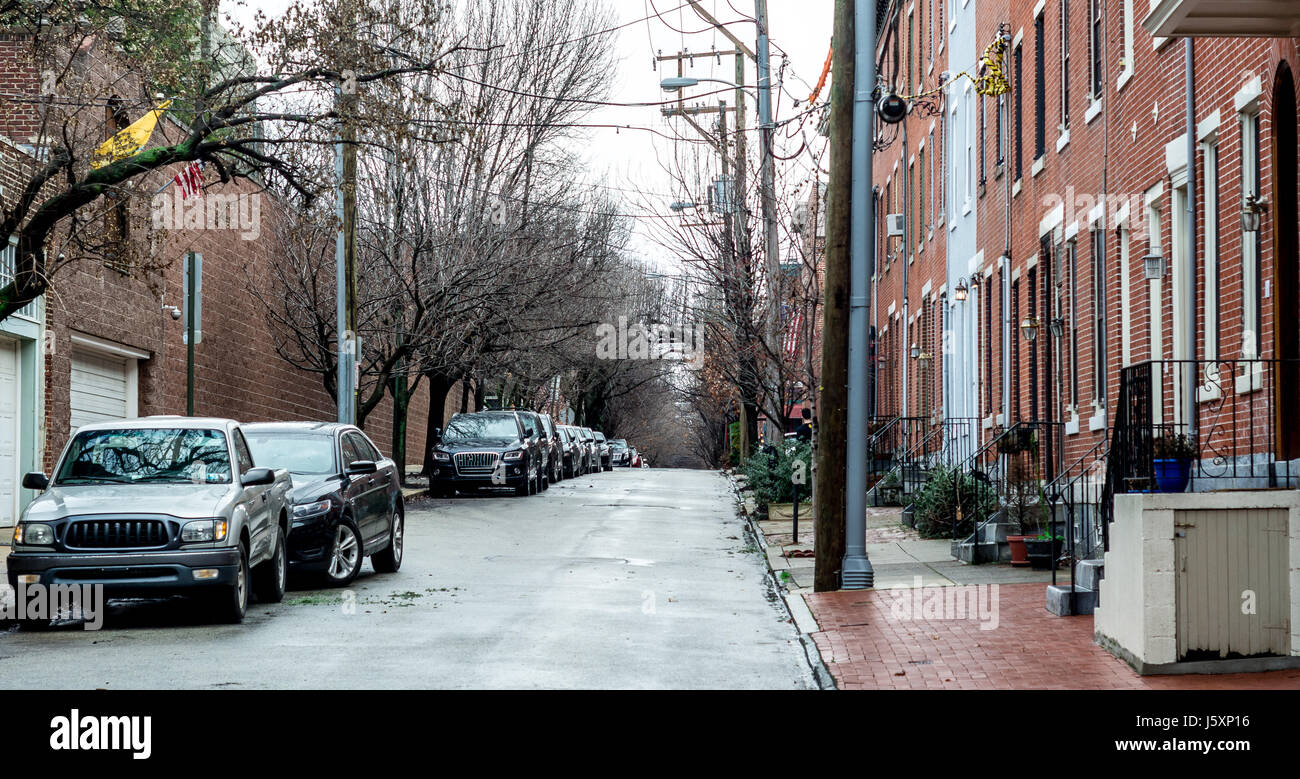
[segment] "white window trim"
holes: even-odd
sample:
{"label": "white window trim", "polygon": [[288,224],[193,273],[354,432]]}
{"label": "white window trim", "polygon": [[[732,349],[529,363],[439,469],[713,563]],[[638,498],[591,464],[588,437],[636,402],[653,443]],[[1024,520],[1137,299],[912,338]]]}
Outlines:
{"label": "white window trim", "polygon": [[1102,99],[1098,98],[1093,98],[1090,102],[1089,106],[1085,113],[1085,124],[1091,124],[1102,113],[1103,103]]}

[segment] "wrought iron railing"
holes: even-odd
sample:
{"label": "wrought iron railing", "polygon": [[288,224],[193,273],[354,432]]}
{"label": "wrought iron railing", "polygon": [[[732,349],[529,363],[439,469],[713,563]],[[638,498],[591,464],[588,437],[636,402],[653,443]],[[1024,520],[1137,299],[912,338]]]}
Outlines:
{"label": "wrought iron railing", "polygon": [[1120,401],[1112,433],[1110,486],[1111,493],[1297,487],[1300,481],[1300,360],[1245,360],[1172,360],[1150,361],[1127,367],[1121,371]]}

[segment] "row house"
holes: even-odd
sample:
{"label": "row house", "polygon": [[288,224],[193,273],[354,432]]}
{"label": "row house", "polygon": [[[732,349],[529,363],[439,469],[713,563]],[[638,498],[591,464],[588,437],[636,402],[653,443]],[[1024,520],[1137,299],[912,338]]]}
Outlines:
{"label": "row house", "polygon": [[[902,123],[876,125],[877,232],[873,304],[876,430],[916,417],[917,436],[942,425],[946,464],[985,472],[996,489],[1008,486],[1008,452],[1026,451],[1044,504],[1047,537],[1062,537],[1051,558],[1068,568],[1068,589],[1049,590],[1049,606],[1061,613],[1096,612],[1099,641],[1146,671],[1204,656],[1300,654],[1300,524],[1295,491],[1300,479],[1300,247],[1297,219],[1297,41],[1300,10],[1276,3],[1247,16],[1221,0],[881,0],[877,57],[882,91],[909,98],[911,112]],[[1228,647],[1228,604],[1270,567],[1272,626],[1242,628],[1254,644]],[[955,539],[954,554],[979,562],[981,547],[1005,554],[1006,534],[979,527],[978,518]],[[1198,605],[1172,596],[1205,581],[1231,584]],[[1165,554],[1191,561],[1176,576]],[[1144,598],[1106,598],[1107,587]]]}
{"label": "row house", "polygon": [[[336,409],[318,374],[299,370],[281,357],[257,294],[275,295],[272,265],[278,261],[275,222],[283,213],[254,182],[239,179],[223,185],[211,175],[200,198],[183,199],[169,179],[178,169],[156,175],[149,190],[163,193],[155,202],[132,202],[104,211],[101,228],[118,240],[148,247],[165,262],[143,274],[103,261],[82,260],[59,268],[48,294],[0,324],[0,527],[11,526],[32,493],[19,487],[22,472],[51,469],[72,430],[86,422],[160,414],[185,414],[187,403],[187,367],[184,323],[172,314],[184,302],[184,258],[192,251],[202,256],[202,339],[195,347],[195,414],[249,420],[334,420]],[[42,144],[33,100],[17,99],[0,106],[0,202],[8,202],[27,182]],[[37,95],[37,77],[22,53],[27,42],[20,34],[0,37],[0,76],[21,95]],[[424,389],[411,398],[406,445],[408,466],[421,466],[430,398]],[[392,453],[391,399],[387,399],[366,420],[366,430],[384,452]],[[154,143],[176,139],[184,129],[165,114],[154,133]],[[13,238],[0,247],[0,284],[13,278]],[[154,242],[159,203],[168,213],[207,216],[188,220],[164,218],[166,240]],[[137,117],[119,117],[106,107],[104,138]],[[445,396],[444,415],[461,410],[462,392],[456,386]],[[88,44],[83,54],[110,62],[115,55]],[[63,249],[63,235],[55,235],[48,250],[54,256]],[[116,218],[129,208],[139,219]],[[220,209],[228,219],[213,218]]]}

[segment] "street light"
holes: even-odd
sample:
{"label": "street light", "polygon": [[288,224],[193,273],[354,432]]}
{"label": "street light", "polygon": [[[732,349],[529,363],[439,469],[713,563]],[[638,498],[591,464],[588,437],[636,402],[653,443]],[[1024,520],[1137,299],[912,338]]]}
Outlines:
{"label": "street light", "polygon": [[1064,337],[1065,321],[1063,317],[1056,317],[1050,320],[1049,327],[1051,334],[1057,339]]}
{"label": "street light", "polygon": [[910,350],[911,357],[914,359],[918,359],[920,357],[921,351],[919,347],[916,343],[913,343]]}
{"label": "street light", "polygon": [[700,205],[692,201],[678,201],[670,204],[670,209],[675,212],[680,212],[698,207]]}
{"label": "street light", "polygon": [[733,89],[740,89],[752,95],[751,91],[734,83],[719,79],[709,78],[702,78],[678,76],[661,79],[661,88],[667,92],[678,92],[685,88],[697,86],[702,82],[708,82],[720,84]]}
{"label": "street light", "polygon": [[1036,338],[1041,324],[1036,316],[1029,316],[1022,321],[1020,328],[1026,341],[1033,342]]}

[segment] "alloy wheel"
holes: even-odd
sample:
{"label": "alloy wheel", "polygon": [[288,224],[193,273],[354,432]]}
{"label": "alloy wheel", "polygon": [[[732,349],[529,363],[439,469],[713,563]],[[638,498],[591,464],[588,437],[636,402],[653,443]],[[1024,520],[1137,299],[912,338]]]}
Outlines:
{"label": "alloy wheel", "polygon": [[355,534],[348,525],[340,523],[337,528],[328,572],[331,579],[343,580],[349,577],[358,564],[360,552],[358,540]]}

